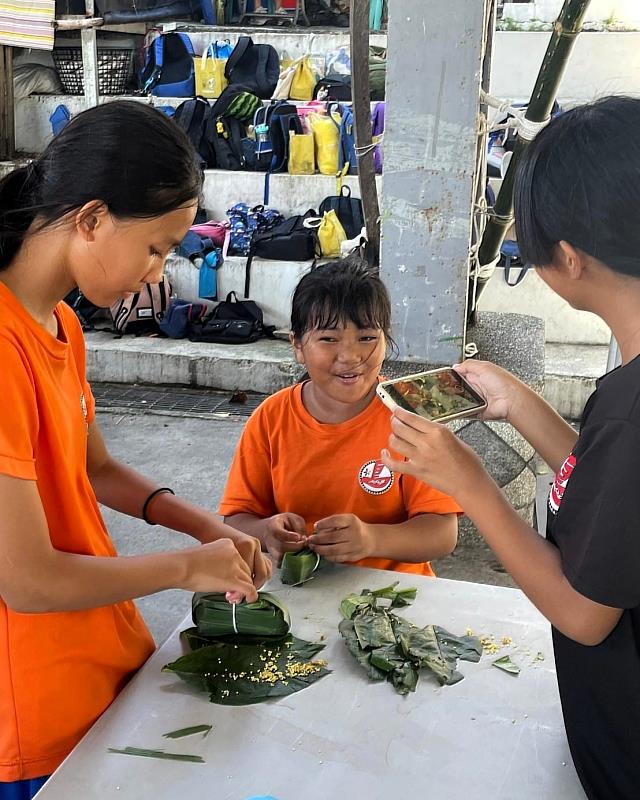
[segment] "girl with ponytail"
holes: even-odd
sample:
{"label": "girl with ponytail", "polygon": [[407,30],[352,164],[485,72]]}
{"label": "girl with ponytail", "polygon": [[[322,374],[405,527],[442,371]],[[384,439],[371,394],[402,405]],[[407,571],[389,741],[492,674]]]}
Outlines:
{"label": "girl with ponytail", "polygon": [[[155,645],[131,599],[170,588],[227,592],[230,600],[252,599],[271,571],[256,539],[229,528],[206,511],[177,498],[169,487],[158,487],[109,455],[95,420],[95,404],[86,378],[83,335],[73,311],[61,301],[76,286],[94,305],[107,306],[147,282],[159,281],[168,252],[182,239],[193,220],[201,190],[201,177],[191,145],[181,129],[158,111],[135,101],[119,101],[95,107],[79,115],[53,140],[40,158],[8,175],[0,184],[0,390],[4,412],[0,416],[0,800],[26,800],[34,794],[151,653]],[[192,536],[197,546],[172,552],[118,558],[99,512],[99,503]]]}

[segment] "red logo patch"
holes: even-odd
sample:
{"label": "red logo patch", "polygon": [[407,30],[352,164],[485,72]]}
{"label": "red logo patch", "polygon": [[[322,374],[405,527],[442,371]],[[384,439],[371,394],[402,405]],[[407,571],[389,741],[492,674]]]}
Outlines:
{"label": "red logo patch", "polygon": [[372,460],[365,463],[360,470],[359,475],[359,482],[362,489],[370,494],[377,495],[385,493],[392,487],[394,480],[394,473],[384,464],[380,461],[376,460]]}
{"label": "red logo patch", "polygon": [[575,455],[571,454],[565,461],[556,476],[552,487],[550,491],[548,500],[549,508],[553,514],[557,514],[569,479],[577,463]]}

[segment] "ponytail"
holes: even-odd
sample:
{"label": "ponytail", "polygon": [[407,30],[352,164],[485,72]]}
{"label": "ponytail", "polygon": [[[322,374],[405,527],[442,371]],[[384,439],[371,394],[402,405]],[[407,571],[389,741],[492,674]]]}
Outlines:
{"label": "ponytail", "polygon": [[34,220],[36,215],[35,208],[37,204],[37,170],[33,163],[14,170],[0,181],[0,271],[8,267],[20,248],[27,232]]}

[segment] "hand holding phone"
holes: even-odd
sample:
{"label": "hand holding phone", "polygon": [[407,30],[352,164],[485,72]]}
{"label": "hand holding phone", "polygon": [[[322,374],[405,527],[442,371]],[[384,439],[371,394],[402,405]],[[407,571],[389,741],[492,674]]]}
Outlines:
{"label": "hand holding phone", "polygon": [[419,415],[431,421],[444,422],[463,417],[478,416],[487,406],[486,400],[465,381],[463,377],[452,368],[443,368],[411,375],[402,378],[381,382],[377,388],[377,393],[385,404],[391,409],[398,406]]}

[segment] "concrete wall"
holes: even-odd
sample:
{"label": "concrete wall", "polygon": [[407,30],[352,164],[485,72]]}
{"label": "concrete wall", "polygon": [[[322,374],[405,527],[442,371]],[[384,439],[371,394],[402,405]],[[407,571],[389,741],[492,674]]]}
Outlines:
{"label": "concrete wall", "polygon": [[[565,74],[560,86],[558,97],[559,101],[566,104],[586,102],[602,95],[617,93],[640,94],[640,33],[631,32],[623,33],[583,33],[577,39]],[[502,31],[495,34],[491,83],[491,93],[499,97],[512,100],[525,100],[529,98],[549,40],[549,32],[514,32]]]}

